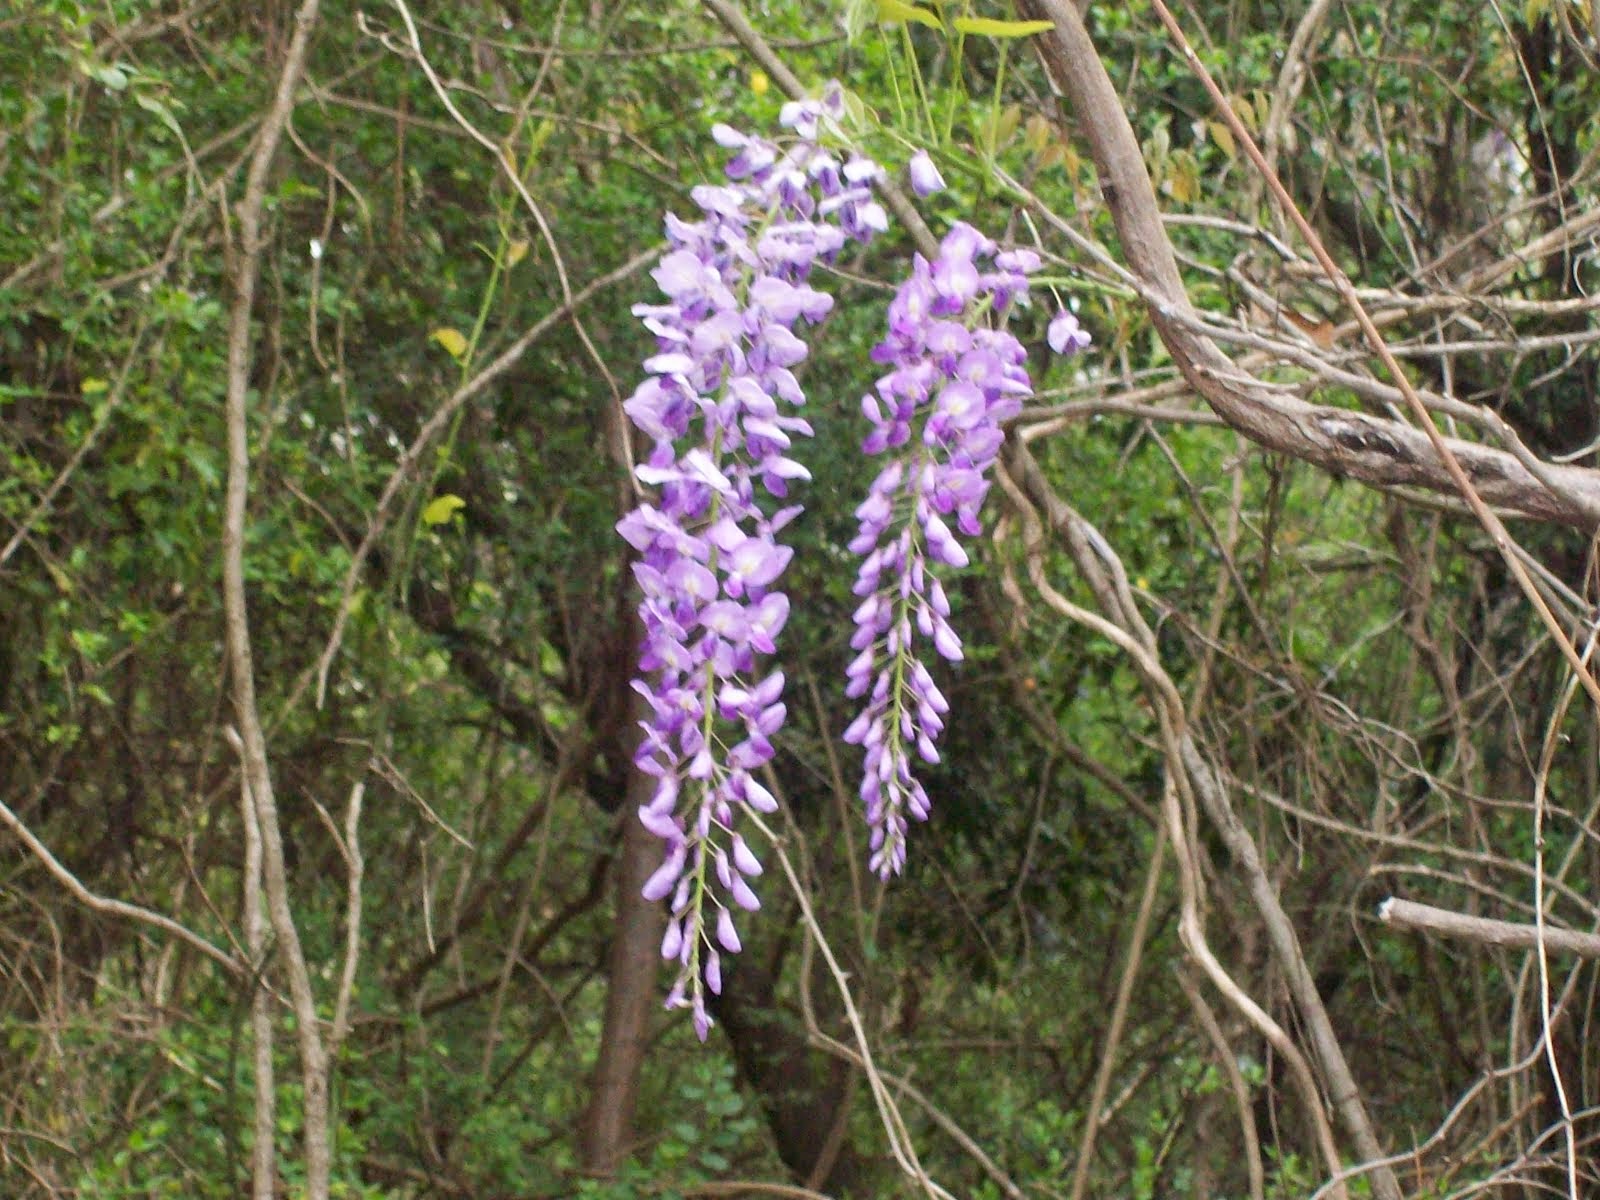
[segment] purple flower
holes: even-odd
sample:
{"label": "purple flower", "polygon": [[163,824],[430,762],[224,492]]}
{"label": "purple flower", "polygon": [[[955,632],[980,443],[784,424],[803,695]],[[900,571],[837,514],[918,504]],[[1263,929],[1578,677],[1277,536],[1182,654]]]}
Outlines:
{"label": "purple flower", "polygon": [[986,326],[985,314],[1027,302],[1028,275],[1040,262],[1030,251],[1002,251],[970,225],[957,223],[946,236],[933,263],[917,256],[888,313],[889,336],[872,351],[874,360],[890,368],[861,406],[872,427],[862,446],[869,455],[897,449],[856,512],[860,530],[848,548],[863,556],[854,591],[862,600],[854,615],[853,658],[847,669],[846,696],[866,702],[843,736],[865,752],[860,793],[871,833],[869,866],[885,878],[905,866],[907,819],[926,820],[931,802],[913,771],[913,762],[938,763],[937,741],[950,708],[918,651],[923,640],[949,662],[962,659],[962,641],[950,623],[950,602],[935,568],[963,568],[969,559],[955,532],[980,534],[978,512],[989,486],[986,476],[1002,444],[1001,424],[1018,413],[1031,388],[1024,349],[1012,334]]}
{"label": "purple flower", "polygon": [[1047,332],[1047,341],[1051,349],[1057,354],[1068,355],[1076,353],[1086,348],[1090,343],[1090,335],[1081,328],[1075,315],[1064,308],[1050,322]]}
{"label": "purple flower", "polygon": [[664,843],[664,858],[643,888],[646,898],[667,900],[670,914],[661,954],[679,965],[667,1006],[689,1006],[697,1034],[704,1040],[711,1024],[704,993],[722,990],[722,955],[741,949],[734,910],[756,911],[761,903],[750,883],[763,869],[737,828],[743,810],[770,814],[778,802],[752,774],[773,757],[772,739],[785,719],[783,673],[762,667],[788,617],[791,603],[778,582],[793,553],[775,536],[801,510],[769,503],[811,476],[790,450],[811,427],[793,411],[806,399],[791,369],[808,355],[797,328],[825,317],[833,300],[805,282],[813,264],[885,227],[887,218],[870,194],[878,166],[856,155],[841,164],[816,139],[835,127],[844,109],[836,84],[819,99],[788,104],[780,120],[798,136],[781,145],[718,124],[711,133],[730,152],[726,184],[693,188],[698,219],[667,217],[669,248],[652,274],[668,302],[634,307],[658,344],[644,365],[649,374],[623,408],[654,446],[634,474],[659,495],[621,520],[617,529],[635,550],[643,630],[638,689],[650,706],[635,765],[659,781],[639,820]]}
{"label": "purple flower", "polygon": [[912,156],[908,165],[908,173],[912,187],[917,196],[926,198],[944,189],[945,181],[927,151],[918,149]]}

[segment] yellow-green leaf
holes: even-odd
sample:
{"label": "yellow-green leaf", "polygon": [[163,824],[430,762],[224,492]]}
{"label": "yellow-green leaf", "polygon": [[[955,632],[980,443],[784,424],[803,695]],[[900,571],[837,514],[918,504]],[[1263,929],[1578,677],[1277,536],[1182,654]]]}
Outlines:
{"label": "yellow-green leaf", "polygon": [[84,397],[89,397],[105,393],[109,388],[109,382],[103,378],[91,377],[83,380],[81,384],[81,392]]}
{"label": "yellow-green leaf", "polygon": [[1012,104],[1003,109],[999,114],[996,127],[998,145],[1008,144],[1014,136],[1020,123],[1021,117],[1020,105]]}
{"label": "yellow-green leaf", "polygon": [[954,20],[954,28],[961,33],[1001,39],[1021,38],[1050,30],[1055,26],[1053,22],[1044,20],[1014,21],[972,17],[961,17]]}
{"label": "yellow-green leaf", "polygon": [[1037,157],[1052,140],[1054,129],[1048,119],[1036,113],[1030,116],[1024,126],[1024,143],[1027,149]]}
{"label": "yellow-green leaf", "polygon": [[899,21],[914,21],[937,30],[942,30],[942,23],[936,14],[901,0],[876,0],[878,19],[881,23],[891,23]]}
{"label": "yellow-green leaf", "polygon": [[460,359],[465,354],[467,347],[467,340],[457,329],[447,327],[435,328],[429,336],[449,353],[453,358]]}
{"label": "yellow-green leaf", "polygon": [[438,526],[449,522],[456,513],[465,508],[465,501],[457,495],[446,493],[436,497],[427,504],[421,515],[422,522],[429,526]]}
{"label": "yellow-green leaf", "polygon": [[1256,131],[1259,127],[1256,107],[1249,96],[1238,92],[1227,97],[1229,105],[1245,127],[1252,132]]}
{"label": "yellow-green leaf", "polygon": [[1224,153],[1230,158],[1236,157],[1237,148],[1234,136],[1230,128],[1224,123],[1220,121],[1207,121],[1206,126],[1211,138]]}
{"label": "yellow-green leaf", "polygon": [[529,250],[529,242],[525,239],[519,239],[510,243],[507,254],[507,267],[514,267],[525,258]]}
{"label": "yellow-green leaf", "polygon": [[1198,164],[1192,153],[1186,150],[1180,150],[1172,153],[1163,173],[1160,190],[1181,204],[1193,203],[1199,196],[1199,177]]}

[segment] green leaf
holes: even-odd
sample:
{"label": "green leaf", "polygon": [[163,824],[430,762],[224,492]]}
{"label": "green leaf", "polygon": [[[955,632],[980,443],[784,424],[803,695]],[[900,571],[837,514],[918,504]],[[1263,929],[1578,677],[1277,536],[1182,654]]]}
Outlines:
{"label": "green leaf", "polygon": [[942,31],[943,25],[936,14],[901,0],[875,0],[879,23],[889,24],[900,21],[914,21],[934,29]]}
{"label": "green leaf", "polygon": [[428,503],[421,515],[423,523],[429,526],[438,526],[449,522],[459,510],[464,509],[466,502],[458,495],[447,493],[436,497]]}
{"label": "green leaf", "polygon": [[184,459],[207,487],[217,487],[222,479],[218,464],[213,458],[210,450],[195,443],[186,443],[182,448],[181,452]]}
{"label": "green leaf", "polygon": [[547,676],[554,677],[559,676],[564,673],[564,665],[558,650],[547,640],[541,639],[538,645],[538,654],[541,673]]}
{"label": "green leaf", "polygon": [[843,18],[847,40],[851,45],[855,44],[866,30],[871,20],[871,11],[875,6],[871,0],[847,0],[844,11]]}
{"label": "green leaf", "polygon": [[171,108],[156,97],[144,92],[136,92],[134,96],[135,103],[141,108],[153,114],[182,141],[183,134]]}
{"label": "green leaf", "polygon": [[1025,37],[1052,29],[1054,22],[1040,20],[1024,21],[1010,21],[986,18],[962,17],[954,20],[953,25],[958,32],[1000,39],[1008,39]]}
{"label": "green leaf", "polygon": [[92,661],[101,658],[111,642],[107,635],[94,630],[73,630],[70,634],[71,641],[84,657]]}
{"label": "green leaf", "polygon": [[50,575],[58,590],[64,595],[71,595],[75,590],[73,579],[58,565],[54,561],[45,560],[44,565]]}

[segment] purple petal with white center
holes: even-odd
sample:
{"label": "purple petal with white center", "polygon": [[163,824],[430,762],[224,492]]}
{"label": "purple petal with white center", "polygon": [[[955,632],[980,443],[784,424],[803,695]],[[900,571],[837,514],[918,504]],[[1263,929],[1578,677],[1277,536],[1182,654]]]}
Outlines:
{"label": "purple petal with white center", "polygon": [[703,360],[714,355],[727,353],[736,349],[744,333],[744,320],[739,312],[718,312],[696,325],[690,337],[690,349],[695,358]]}
{"label": "purple petal with white center", "polygon": [[779,545],[760,538],[748,537],[727,552],[727,570],[731,576],[737,577],[746,587],[764,587],[778,577],[787,565],[793,553],[792,548]]}
{"label": "purple petal with white center", "polygon": [[700,207],[709,214],[725,218],[742,219],[745,199],[740,190],[732,186],[700,185],[691,189],[691,199]]}
{"label": "purple petal with white center", "polygon": [[680,351],[672,351],[653,356],[643,361],[646,370],[663,375],[684,375],[694,370],[696,360],[688,354]]}
{"label": "purple petal with white center", "polygon": [[731,600],[722,600],[708,605],[699,613],[700,624],[709,632],[730,641],[742,641],[748,636],[749,620],[743,605]]}
{"label": "purple petal with white center", "polygon": [[652,272],[652,276],[665,294],[676,300],[698,297],[706,284],[708,272],[714,274],[709,266],[699,255],[688,250],[677,250],[664,256],[657,268]]}
{"label": "purple petal with white center", "polygon": [[1051,321],[1047,330],[1047,341],[1052,350],[1058,354],[1071,354],[1085,349],[1090,343],[1090,338],[1087,332],[1082,330],[1075,315],[1067,310],[1062,310]]}
{"label": "purple petal with white center", "polygon": [[770,325],[763,330],[760,344],[766,355],[766,361],[779,367],[790,367],[805,359],[808,351],[805,343],[782,325]]}

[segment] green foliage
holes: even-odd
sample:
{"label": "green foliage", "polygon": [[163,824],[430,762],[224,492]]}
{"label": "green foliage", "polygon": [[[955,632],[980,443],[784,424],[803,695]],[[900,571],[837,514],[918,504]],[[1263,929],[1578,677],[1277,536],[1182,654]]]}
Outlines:
{"label": "green foliage", "polygon": [[[678,1025],[653,1025],[633,1158],[610,1180],[583,1172],[573,1136],[601,1039],[617,826],[629,754],[627,568],[612,527],[627,496],[611,425],[650,341],[629,310],[652,293],[645,272],[600,293],[454,412],[377,511],[408,447],[451,395],[577,289],[647,248],[721,163],[711,123],[771,130],[785,97],[696,5],[573,6],[539,3],[419,10],[428,57],[455,104],[505,159],[460,131],[383,11],[323,14],[288,140],[271,171],[249,393],[248,609],[297,923],[328,1020],[347,945],[343,806],[365,781],[363,915],[348,1037],[335,1070],[336,1196],[396,1200],[433,1195],[672,1197],[713,1181],[787,1178],[764,1091],[722,1031],[703,1049]],[[170,914],[219,946],[237,941],[242,842],[217,563],[226,461],[222,403],[242,167],[288,34],[288,7],[30,0],[0,26],[0,504],[0,701],[0,797],[90,891]],[[1478,955],[1370,933],[1361,915],[1396,882],[1447,904],[1468,886],[1526,902],[1529,770],[1562,680],[1497,562],[1470,525],[1272,455],[1217,429],[1106,411],[1033,443],[1052,485],[1115,546],[1170,671],[1222,766],[1323,981],[1338,1029],[1391,1130],[1425,1130],[1504,1047],[1516,972]],[[1030,1194],[1068,1189],[1164,780],[1160,731],[1128,655],[1049,610],[1029,583],[1031,535],[1012,518],[953,595],[970,658],[939,678],[958,711],[906,878],[880,896],[862,881],[843,729],[854,504],[875,469],[856,452],[886,291],[911,250],[897,232],[836,268],[837,308],[804,371],[816,436],[807,514],[794,526],[788,741],[776,765],[792,825],[783,828],[883,1065],[924,1092]],[[1599,79],[1563,37],[1559,6],[1384,5],[1354,0],[1312,41],[1303,92],[1280,143],[1282,171],[1359,285],[1414,296],[1437,276],[1509,252],[1562,215],[1531,198],[1595,158]],[[6,834],[0,836],[0,1118],[0,1194],[101,1198],[241,1195],[251,1140],[248,998],[209,963],[147,927],[89,913]],[[1097,342],[1092,360],[1033,363],[1044,409],[1160,385],[1174,370],[1141,297],[1039,216],[1019,187],[1116,258],[1116,231],[1082,138],[1031,54],[1032,28],[1002,6],[873,0],[844,7],[782,5],[748,11],[807,85],[842,78],[860,142],[894,171],[926,145],[952,185],[923,209],[936,230],[962,218],[1052,252],[1039,304],[1011,324],[1034,347],[1057,300],[1072,301]],[[1240,280],[1266,279],[1273,302],[1327,316],[1317,287],[1278,271],[1275,216],[1228,130],[1145,3],[1089,5],[1088,23],[1133,121],[1195,304],[1220,324],[1261,303]],[[1172,881],[1163,879],[1089,1186],[1093,1196],[1244,1195],[1229,1091],[1167,967],[1182,958]],[[1449,360],[1456,391],[1495,404],[1538,454],[1578,453],[1593,434],[1593,355],[1548,343]],[[776,885],[729,980],[757,995],[796,1073],[835,1069],[805,1046],[805,1005],[833,1037],[851,1037],[822,971],[802,982],[800,920]],[[1280,6],[1199,4],[1181,16],[1248,132],[1264,131],[1295,19]],[[1270,1196],[1305,1196],[1325,1179],[1278,1063],[1237,1023],[1228,1026],[1264,1122]],[[1594,294],[1597,259],[1517,266],[1471,331],[1584,333],[1591,314],[1527,315],[1527,304]],[[1203,838],[1216,943],[1247,984],[1276,995],[1224,849]],[[301,1186],[302,1087],[292,1022],[274,1007],[277,1144],[288,1196]],[[844,1137],[862,1196],[906,1194],[865,1086],[857,1083]],[[1006,1194],[924,1110],[902,1107],[928,1171],[958,1195]],[[1370,403],[1283,357],[1258,368],[1265,382],[1340,409]],[[1463,1135],[1456,1178],[1418,1180],[1417,1195],[1449,1195],[1515,1157]],[[1547,862],[1592,854],[1587,827],[1563,809],[1542,833]],[[1526,543],[1579,589],[1586,546],[1531,530]],[[1592,793],[1592,769],[1559,755],[1549,785],[1558,806]],[[1043,549],[1041,573],[1074,602],[1095,602],[1063,554]],[[349,615],[321,697],[316,670],[346,600]],[[1552,732],[1592,750],[1593,732],[1577,710]],[[1516,150],[1491,171],[1472,157],[1496,133]],[[1577,886],[1556,895],[1562,921],[1588,920]],[[1503,1128],[1474,1110],[1471,1136]]]}

